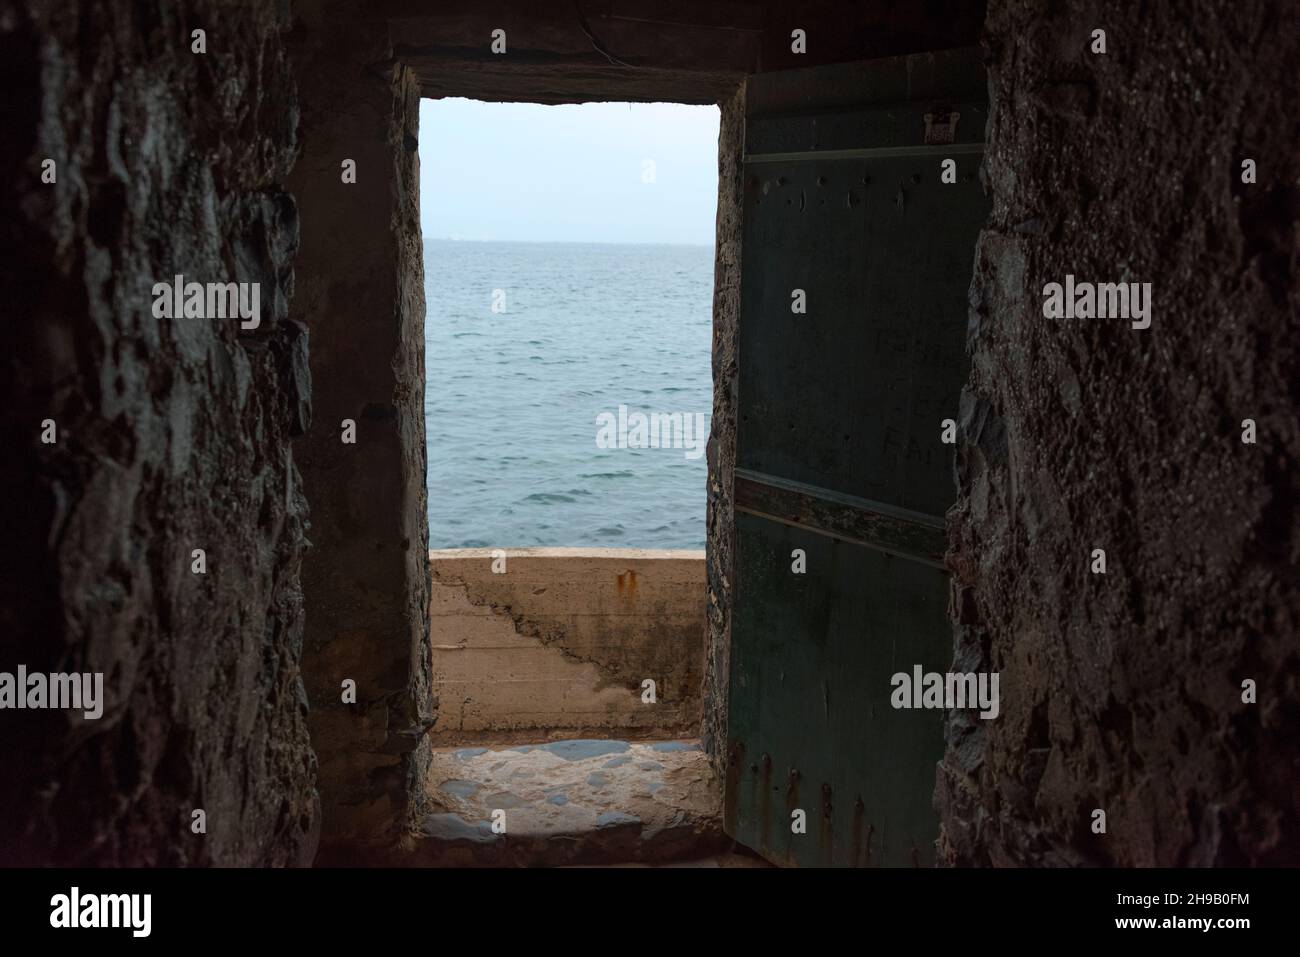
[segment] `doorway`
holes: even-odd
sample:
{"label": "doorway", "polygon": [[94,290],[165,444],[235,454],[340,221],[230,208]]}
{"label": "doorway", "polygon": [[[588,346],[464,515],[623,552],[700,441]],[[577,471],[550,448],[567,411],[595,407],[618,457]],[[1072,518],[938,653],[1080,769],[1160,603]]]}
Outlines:
{"label": "doorway", "polygon": [[710,364],[718,108],[659,103],[590,103],[553,106],[446,99],[421,103],[421,201],[426,305],[425,353],[430,565],[431,689],[438,703],[423,825],[427,853],[444,863],[560,863],[615,860],[656,861],[714,852],[720,844],[720,785],[699,741],[705,634],[706,451],[712,395]]}

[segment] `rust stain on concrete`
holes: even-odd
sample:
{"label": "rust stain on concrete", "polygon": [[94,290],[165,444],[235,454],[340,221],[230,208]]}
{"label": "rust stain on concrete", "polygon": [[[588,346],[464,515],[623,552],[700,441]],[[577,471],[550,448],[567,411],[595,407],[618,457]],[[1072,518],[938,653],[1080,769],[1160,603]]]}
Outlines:
{"label": "rust stain on concrete", "polygon": [[619,596],[629,601],[634,602],[636,598],[637,586],[637,576],[634,570],[629,569],[625,572],[617,575],[618,588]]}

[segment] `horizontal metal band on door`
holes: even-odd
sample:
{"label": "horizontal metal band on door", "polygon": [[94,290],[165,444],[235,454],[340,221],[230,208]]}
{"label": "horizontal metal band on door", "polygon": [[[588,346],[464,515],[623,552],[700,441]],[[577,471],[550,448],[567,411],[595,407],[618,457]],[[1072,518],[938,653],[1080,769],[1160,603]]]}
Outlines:
{"label": "horizontal metal band on door", "polygon": [[742,468],[735,468],[733,484],[736,511],[894,554],[938,568],[944,568],[943,557],[947,545],[945,523],[943,518]]}
{"label": "horizontal metal band on door", "polygon": [[843,160],[927,156],[937,156],[948,157],[953,155],[983,153],[986,143],[967,143],[916,145],[867,148],[745,154],[742,161],[747,164],[786,162],[805,162],[825,160]]}

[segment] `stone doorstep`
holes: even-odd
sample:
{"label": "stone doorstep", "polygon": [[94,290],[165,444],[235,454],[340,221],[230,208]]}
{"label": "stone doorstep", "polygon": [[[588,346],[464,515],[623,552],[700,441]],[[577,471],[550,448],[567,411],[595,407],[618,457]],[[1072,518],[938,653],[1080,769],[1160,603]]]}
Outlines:
{"label": "stone doorstep", "polygon": [[730,844],[722,833],[720,785],[697,741],[633,742],[587,739],[510,747],[445,749],[434,752],[427,793],[437,809],[422,820],[414,854],[420,864],[452,866],[555,866],[581,864],[653,863],[704,859],[724,852]]}

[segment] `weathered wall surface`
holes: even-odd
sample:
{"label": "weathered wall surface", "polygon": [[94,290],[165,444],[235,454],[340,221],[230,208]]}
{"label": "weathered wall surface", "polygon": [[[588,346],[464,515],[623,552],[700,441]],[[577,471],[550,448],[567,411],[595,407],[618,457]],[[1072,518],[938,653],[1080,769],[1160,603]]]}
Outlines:
{"label": "weathered wall surface", "polygon": [[[992,4],[987,24],[994,112],[985,174],[996,205],[977,252],[971,319],[972,379],[963,401],[958,467],[961,500],[949,516],[958,668],[1000,671],[1002,714],[995,722],[953,722],[936,792],[950,861],[967,864],[1128,865],[1295,864],[1300,858],[1295,782],[1300,614],[1298,589],[1300,449],[1296,244],[1300,165],[1297,131],[1300,32],[1293,3],[1109,5],[1000,0]],[[1042,315],[1043,287],[1069,273],[1084,281],[1151,281],[1155,300],[1151,328],[1141,332],[1122,319],[1048,320]],[[1107,54],[1088,51],[1093,28],[1107,30]],[[1089,573],[1093,548],[1106,549],[1107,574]],[[1244,418],[1258,422],[1258,445],[1241,443]],[[1258,162],[1258,183],[1242,185],[1241,162]],[[1258,704],[1242,703],[1244,679],[1258,682]],[[1091,832],[1094,808],[1108,815],[1105,835]]]}
{"label": "weathered wall surface", "polygon": [[[106,704],[99,721],[59,711],[4,711],[0,721],[0,860],[7,864],[278,865],[311,862],[318,820],[299,666],[304,611],[299,578],[306,508],[290,442],[310,415],[305,329],[287,319],[298,230],[294,201],[278,186],[294,161],[295,95],[274,3],[28,3],[0,1],[0,66],[5,98],[0,174],[4,245],[24,258],[5,257],[0,387],[5,455],[1,456],[0,671],[103,672]],[[151,286],[180,273],[188,281],[260,282],[261,326],[242,332],[236,319],[155,319]],[[206,29],[207,53],[191,52],[191,29]],[[191,551],[206,550],[207,574],[191,573]],[[193,809],[206,811],[207,834],[191,833]],[[41,183],[41,160],[56,161],[56,183]],[[45,418],[55,422],[57,442],[39,440]]]}
{"label": "weathered wall surface", "polygon": [[708,476],[706,525],[707,543],[707,636],[705,650],[702,741],[716,772],[723,776],[726,746],[731,604],[735,538],[733,483],[736,454],[736,414],[739,346],[745,94],[743,83],[730,98],[720,104],[718,209],[716,230],[712,349],[711,359],[714,389],[710,439],[707,448]]}
{"label": "weathered wall surface", "polygon": [[[431,735],[433,745],[533,742],[557,738],[670,738],[699,736],[705,628],[705,573],[703,552],[562,548],[510,550],[501,573],[493,572],[494,560],[489,549],[438,550],[430,553],[433,592],[430,605],[433,689],[440,703],[438,723]],[[655,702],[643,702],[643,680],[655,681]]]}
{"label": "weathered wall surface", "polygon": [[[389,18],[396,56],[414,70],[427,96],[467,96],[475,99],[559,103],[599,100],[660,101],[709,104],[728,99],[747,74],[969,45],[977,37],[983,17],[983,2],[905,4],[877,2],[847,4],[840,0],[727,0],[643,5],[623,0],[579,5],[538,3],[534,0],[373,0],[365,6],[369,16]],[[506,30],[506,52],[496,55],[488,48],[492,29]],[[803,30],[806,42],[798,53],[792,47],[792,30]]]}
{"label": "weathered wall surface", "polygon": [[[427,525],[424,423],[423,268],[418,199],[418,90],[410,71],[392,60],[386,24],[366,18],[363,3],[307,2],[295,5],[291,50],[298,81],[302,114],[302,154],[288,183],[303,211],[294,316],[312,331],[311,367],[316,397],[314,423],[299,447],[305,489],[312,506],[311,550],[302,569],[308,609],[304,665],[312,705],[311,738],[319,758],[323,818],[320,863],[338,862],[391,847],[405,831],[411,793],[423,787],[434,704],[429,687]],[[356,703],[343,701],[345,680],[356,682]],[[355,161],[355,183],[344,183],[344,160]],[[355,426],[355,443],[343,442],[345,419]]]}

